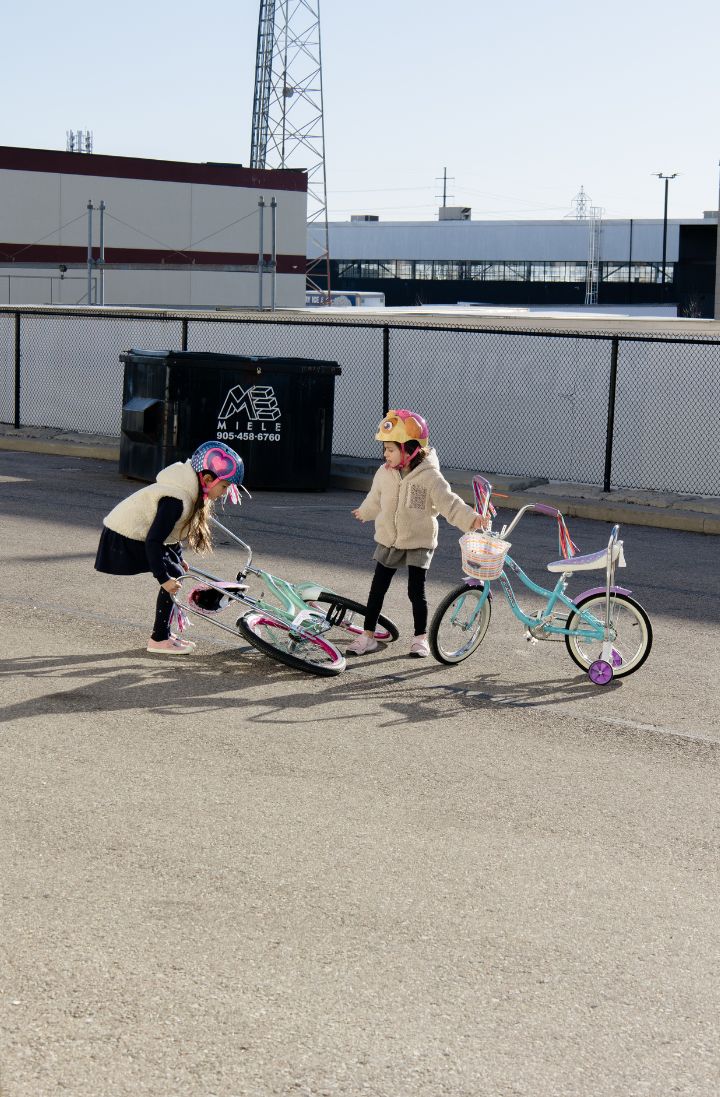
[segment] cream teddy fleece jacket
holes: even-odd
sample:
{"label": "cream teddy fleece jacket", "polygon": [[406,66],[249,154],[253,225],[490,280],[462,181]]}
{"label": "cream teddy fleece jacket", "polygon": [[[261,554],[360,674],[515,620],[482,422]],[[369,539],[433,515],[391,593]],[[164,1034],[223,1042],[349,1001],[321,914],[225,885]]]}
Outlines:
{"label": "cream teddy fleece jacket", "polygon": [[188,461],[172,464],[159,472],[154,483],[139,490],[120,502],[103,520],[105,526],[131,539],[144,541],[154,520],[160,499],[164,497],[180,499],[183,509],[177,523],[165,539],[165,544],[172,544],[181,540],[183,528],[197,500],[200,489],[198,474]]}
{"label": "cream teddy fleece jacket", "polygon": [[477,516],[475,511],[461,500],[442,475],[434,448],[430,450],[420,465],[403,477],[398,470],[381,466],[375,475],[370,491],[357,510],[363,520],[375,519],[375,541],[384,546],[398,549],[435,548],[438,542],[438,524],[436,515],[441,514],[448,522],[464,532],[468,531]]}

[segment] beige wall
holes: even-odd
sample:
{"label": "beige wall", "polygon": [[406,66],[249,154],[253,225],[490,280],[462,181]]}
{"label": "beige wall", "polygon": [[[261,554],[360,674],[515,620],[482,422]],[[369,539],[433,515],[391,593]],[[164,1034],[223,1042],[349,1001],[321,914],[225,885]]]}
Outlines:
{"label": "beige wall", "polygon": [[[270,199],[277,198],[277,254],[304,256],[306,241],[306,194],[302,192],[34,172],[0,170],[0,242],[88,247],[87,202],[106,202],[105,247],[257,254],[259,243],[259,196],[268,204],[264,216],[264,251],[269,255],[271,238]],[[255,305],[258,300],[258,276],[254,273],[218,271],[195,271],[107,270],[105,276],[105,302],[109,304],[157,304],[182,306]],[[72,267],[61,281],[56,266],[20,268],[17,262],[9,265],[0,259],[0,303],[77,303],[87,300],[84,267]],[[297,274],[278,275],[276,286],[278,305],[303,306],[306,282],[302,268]],[[95,255],[99,244],[99,214],[95,212],[93,228]],[[270,293],[270,277],[266,276],[266,295]]]}
{"label": "beige wall", "polygon": [[[259,304],[259,278],[257,273],[213,271],[109,270],[105,274],[105,304],[174,307],[185,308],[254,307]],[[27,305],[36,304],[75,305],[87,303],[87,277],[82,269],[72,269],[61,279],[55,267],[46,272],[37,268],[0,267],[0,305]],[[275,290],[275,304],[279,308],[305,307],[305,280],[303,275],[277,274]],[[271,276],[266,274],[263,279],[263,307],[268,308],[271,302]],[[99,275],[93,274],[93,301],[98,299]]]}

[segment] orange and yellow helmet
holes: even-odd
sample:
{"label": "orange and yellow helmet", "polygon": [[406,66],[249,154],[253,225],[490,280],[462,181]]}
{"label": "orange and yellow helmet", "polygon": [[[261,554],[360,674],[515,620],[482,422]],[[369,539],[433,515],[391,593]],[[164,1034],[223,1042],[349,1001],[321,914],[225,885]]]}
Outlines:
{"label": "orange and yellow helmet", "polygon": [[427,424],[424,418],[418,414],[406,409],[389,410],[379,425],[375,439],[381,442],[391,442],[401,445],[411,441],[416,441],[419,445],[424,447],[428,445],[429,433]]}

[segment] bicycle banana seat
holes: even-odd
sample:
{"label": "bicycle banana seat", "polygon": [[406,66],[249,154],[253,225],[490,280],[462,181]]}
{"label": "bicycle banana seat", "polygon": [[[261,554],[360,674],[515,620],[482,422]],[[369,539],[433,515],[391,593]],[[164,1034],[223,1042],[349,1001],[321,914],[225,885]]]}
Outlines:
{"label": "bicycle banana seat", "polygon": [[[608,568],[610,546],[606,547],[596,552],[551,562],[547,564],[548,571],[559,573],[570,573]],[[615,541],[613,545],[613,562],[615,566],[626,567],[622,541]]]}

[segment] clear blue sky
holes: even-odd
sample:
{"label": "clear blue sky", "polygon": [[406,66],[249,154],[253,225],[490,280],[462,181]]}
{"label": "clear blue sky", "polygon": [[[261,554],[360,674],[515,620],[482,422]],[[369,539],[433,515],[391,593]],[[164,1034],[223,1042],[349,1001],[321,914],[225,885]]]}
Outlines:
{"label": "clear blue sky", "polygon": [[[321,0],[328,194],[330,219],[346,220],[351,213],[378,213],[384,220],[435,219],[444,166],[450,178],[448,204],[471,205],[474,218],[563,217],[581,186],[607,217],[662,217],[663,184],[652,173],[680,173],[670,185],[669,216],[695,217],[717,207],[719,144],[717,74],[720,67],[720,3],[716,0],[606,0],[601,6],[567,0],[517,0],[510,4],[458,0],[453,4],[414,0]],[[0,144],[64,149],[66,129],[92,129],[96,152],[180,160],[249,162],[258,0],[212,0],[204,5],[188,0],[127,0],[95,5],[39,0],[8,6],[3,15],[4,58],[0,78],[3,105]]]}

